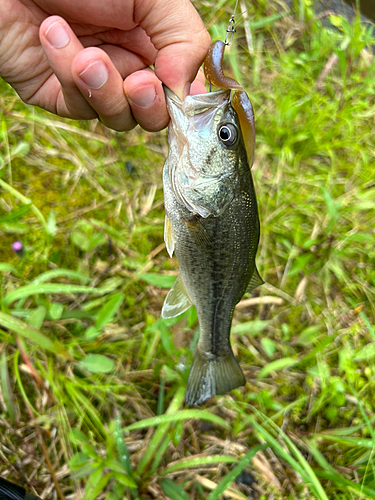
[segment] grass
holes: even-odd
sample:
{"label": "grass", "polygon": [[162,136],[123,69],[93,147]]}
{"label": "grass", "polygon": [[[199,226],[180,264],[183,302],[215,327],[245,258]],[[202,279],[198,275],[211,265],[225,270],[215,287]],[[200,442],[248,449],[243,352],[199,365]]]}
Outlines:
{"label": "grass", "polygon": [[[370,499],[375,497],[375,433],[374,429],[375,317],[375,196],[374,169],[375,61],[366,49],[372,42],[370,35],[357,21],[352,27],[339,17],[330,18],[336,29],[324,29],[305,2],[299,1],[295,15],[268,1],[249,6],[248,29],[238,22],[236,38],[226,58],[227,69],[240,79],[251,97],[256,115],[257,146],[253,171],[259,202],[262,232],[257,264],[266,283],[236,308],[231,340],[247,379],[247,386],[192,410],[184,407],[184,395],[193,352],[199,332],[194,308],[172,321],[159,318],[163,300],[178,274],[176,261],[168,258],[163,242],[164,219],[161,174],[167,151],[166,131],[153,135],[137,129],[124,135],[108,130],[98,122],[82,123],[61,119],[23,105],[7,85],[0,83],[0,327],[0,474],[47,499],[119,500],[124,498],[219,499]],[[197,6],[214,38],[222,37],[229,17],[223,2],[197,2]],[[22,241],[26,252],[17,255],[10,247],[15,240]]]}

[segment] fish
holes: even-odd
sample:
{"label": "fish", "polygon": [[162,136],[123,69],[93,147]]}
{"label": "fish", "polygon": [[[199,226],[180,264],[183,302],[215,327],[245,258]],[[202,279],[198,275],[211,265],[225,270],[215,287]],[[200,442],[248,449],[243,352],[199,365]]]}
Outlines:
{"label": "fish", "polygon": [[234,308],[246,291],[250,291],[263,283],[256,266],[255,259],[259,242],[260,230],[257,202],[250,168],[253,162],[255,138],[253,109],[247,94],[238,82],[225,76],[222,69],[222,63],[225,45],[219,40],[211,45],[204,64],[206,79],[220,90],[186,97],[183,102],[168,87],[164,89],[170,120],[168,136],[169,150],[163,173],[165,216],[164,238],[169,256],[176,255],[180,273],[164,302],[161,314],[163,318],[171,318],[183,313],[193,304],[196,308],[200,329],[200,334],[189,375],[186,393],[186,405],[191,406],[202,404],[213,396],[224,394],[246,383],[243,372],[233,353],[230,342],[230,332]]}

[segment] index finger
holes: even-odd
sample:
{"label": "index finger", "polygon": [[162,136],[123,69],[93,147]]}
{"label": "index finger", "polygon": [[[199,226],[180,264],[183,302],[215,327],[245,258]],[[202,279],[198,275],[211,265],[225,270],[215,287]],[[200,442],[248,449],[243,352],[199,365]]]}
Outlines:
{"label": "index finger", "polygon": [[156,49],[158,50],[155,61],[155,75],[182,99],[189,93],[190,85],[193,81],[207,53],[210,43],[210,37],[199,15],[189,0],[142,0],[136,0],[134,7],[134,19],[147,33]]}

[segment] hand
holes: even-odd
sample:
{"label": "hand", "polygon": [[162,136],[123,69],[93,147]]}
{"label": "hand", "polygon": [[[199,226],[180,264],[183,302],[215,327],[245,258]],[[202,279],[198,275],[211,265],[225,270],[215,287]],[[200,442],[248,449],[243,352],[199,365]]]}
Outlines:
{"label": "hand", "polygon": [[[189,0],[2,0],[0,12],[0,76],[12,85],[25,103],[35,105],[61,116],[78,119],[90,119],[97,118],[108,127],[122,131],[132,129],[138,122],[145,130],[154,131],[164,128],[169,121],[161,81],[182,98],[191,93],[205,92],[203,75],[199,72],[198,79],[190,86],[209,48],[210,38],[199,16]],[[154,64],[154,71],[149,67]]]}

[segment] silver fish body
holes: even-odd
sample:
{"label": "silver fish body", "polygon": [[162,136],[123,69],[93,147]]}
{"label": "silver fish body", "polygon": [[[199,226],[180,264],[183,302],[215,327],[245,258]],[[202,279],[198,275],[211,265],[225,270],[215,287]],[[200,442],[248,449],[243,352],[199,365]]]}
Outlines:
{"label": "silver fish body", "polygon": [[260,230],[256,198],[249,164],[237,115],[230,103],[230,90],[225,90],[187,97],[183,102],[171,91],[165,87],[166,102],[171,119],[169,127],[169,153],[164,169],[163,180],[166,216],[165,239],[169,255],[175,253],[180,267],[180,275],[165,301],[162,312],[162,317],[172,317],[182,313],[192,304],[196,306],[200,328],[200,336],[189,377],[186,398],[187,405],[200,404],[216,394],[223,394],[245,383],[244,375],[232,352],[229,337],[234,308],[247,289],[252,289],[262,283],[255,265]]}

